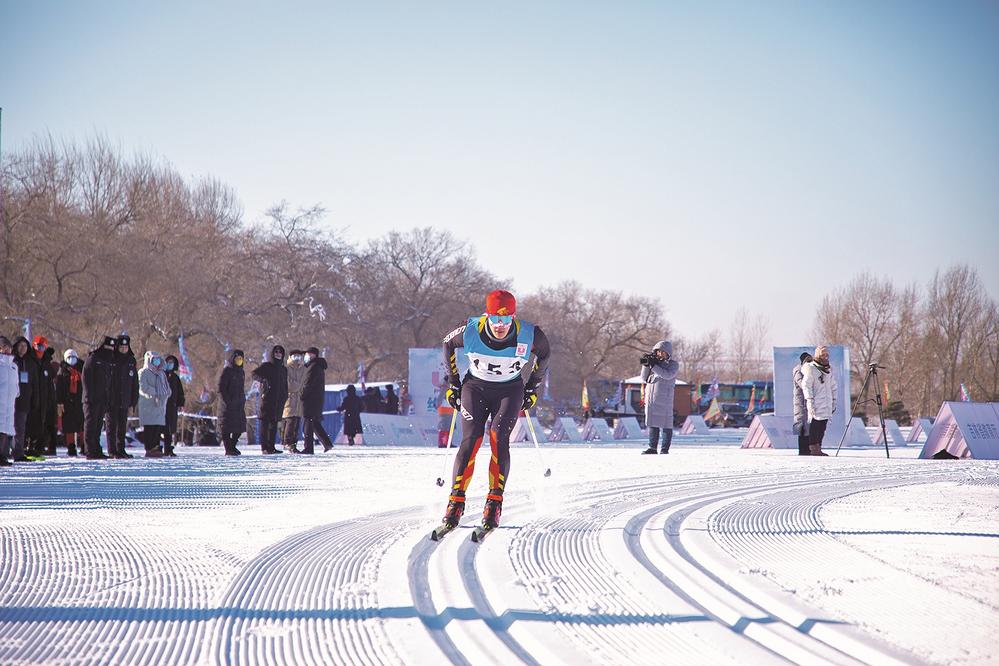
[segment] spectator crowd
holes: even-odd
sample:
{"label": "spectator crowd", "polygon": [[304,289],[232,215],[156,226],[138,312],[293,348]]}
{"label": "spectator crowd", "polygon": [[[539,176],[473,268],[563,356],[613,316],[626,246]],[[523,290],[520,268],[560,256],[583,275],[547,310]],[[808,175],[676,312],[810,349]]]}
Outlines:
{"label": "spectator crowd", "polygon": [[[38,335],[31,341],[22,335],[12,341],[0,335],[0,466],[42,460],[64,445],[70,458],[82,455],[89,459],[125,459],[134,457],[125,450],[129,418],[138,419],[145,458],[176,457],[175,448],[182,438],[177,426],[186,400],[177,357],[146,350],[140,368],[128,335],[106,338],[82,360],[75,349],[65,349],[60,362],[46,336]],[[263,454],[293,453],[314,455],[316,438],[328,452],[334,443],[322,424],[327,363],[315,346],[286,353],[285,347],[275,344],[266,360],[249,373],[259,396],[257,437]],[[217,432],[226,456],[239,456],[239,439],[247,431],[245,357],[243,350],[233,349],[217,383]],[[384,398],[378,388],[370,387],[360,396],[352,385],[338,410],[344,414],[344,433],[351,445],[362,431],[360,412],[398,414],[400,401],[390,385]],[[279,431],[284,451],[276,448]],[[303,448],[297,447],[302,432]]]}

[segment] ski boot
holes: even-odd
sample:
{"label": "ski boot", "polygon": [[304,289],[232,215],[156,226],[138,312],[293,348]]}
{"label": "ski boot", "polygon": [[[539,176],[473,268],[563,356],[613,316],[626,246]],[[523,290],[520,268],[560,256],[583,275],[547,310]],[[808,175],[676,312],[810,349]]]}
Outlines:
{"label": "ski boot", "polygon": [[486,536],[497,528],[499,524],[502,509],[503,493],[502,489],[492,489],[487,496],[486,503],[484,508],[482,525],[478,527],[474,530],[471,538],[473,542],[480,542],[484,540]]}
{"label": "ski boot", "polygon": [[433,531],[431,535],[431,540],[436,541],[440,540],[443,536],[456,528],[463,514],[465,506],[465,495],[464,491],[456,490],[451,493],[445,515],[440,526]]}

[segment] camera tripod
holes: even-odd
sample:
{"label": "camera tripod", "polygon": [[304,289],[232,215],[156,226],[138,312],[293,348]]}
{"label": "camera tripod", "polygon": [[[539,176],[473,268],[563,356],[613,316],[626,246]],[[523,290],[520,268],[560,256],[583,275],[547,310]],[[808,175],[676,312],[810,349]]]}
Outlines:
{"label": "camera tripod", "polygon": [[[859,406],[874,401],[877,405],[881,431],[885,447],[886,457],[890,459],[882,399],[878,374],[878,369],[887,369],[875,363],[868,363],[868,368],[862,388],[854,405],[835,455],[838,455],[848,433],[854,417]],[[875,395],[873,399],[865,399],[872,377]]]}

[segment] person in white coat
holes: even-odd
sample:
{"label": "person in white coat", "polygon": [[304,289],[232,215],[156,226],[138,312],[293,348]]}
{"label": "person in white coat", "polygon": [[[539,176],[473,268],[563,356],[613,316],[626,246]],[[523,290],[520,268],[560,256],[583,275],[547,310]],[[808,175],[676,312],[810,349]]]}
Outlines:
{"label": "person in white coat", "polygon": [[805,400],[808,420],[809,451],[812,456],[825,456],[821,449],[822,442],[828,422],[836,410],[837,382],[830,366],[828,347],[818,346],[811,361],[802,365],[801,389]]}
{"label": "person in white coat", "polygon": [[10,466],[11,446],[15,433],[15,406],[16,400],[19,395],[19,372],[13,356],[10,340],[5,337],[0,336],[0,466]]}
{"label": "person in white coat", "polygon": [[164,455],[160,444],[166,433],[166,414],[167,402],[172,393],[166,373],[163,367],[163,360],[157,353],[147,351],[144,356],[144,365],[138,374],[139,386],[138,415],[143,431],[143,441],[147,457],[158,458]]}

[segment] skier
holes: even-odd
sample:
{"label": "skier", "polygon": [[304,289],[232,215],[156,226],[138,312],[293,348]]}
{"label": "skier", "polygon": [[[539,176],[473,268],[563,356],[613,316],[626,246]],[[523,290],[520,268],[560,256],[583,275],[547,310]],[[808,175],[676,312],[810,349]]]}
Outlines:
{"label": "skier", "polygon": [[[487,294],[485,313],[471,318],[448,334],[443,340],[443,352],[448,373],[445,398],[460,413],[463,420],[462,437],[454,463],[451,493],[441,529],[442,533],[454,528],[464,512],[466,491],[473,475],[475,458],[483,439],[486,421],[491,417],[490,438],[492,453],[489,471],[489,491],[483,514],[482,531],[488,531],[498,526],[510,463],[509,437],[522,409],[530,409],[537,401],[537,388],[546,371],[550,352],[549,342],[542,330],[530,323],[516,318],[516,300],[512,294],[502,289]],[[463,380],[459,378],[456,355],[461,346],[469,360],[469,369]],[[536,359],[532,366],[528,366],[532,353]],[[529,367],[529,375],[525,384],[523,377]]]}

